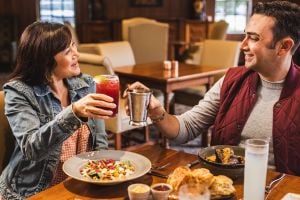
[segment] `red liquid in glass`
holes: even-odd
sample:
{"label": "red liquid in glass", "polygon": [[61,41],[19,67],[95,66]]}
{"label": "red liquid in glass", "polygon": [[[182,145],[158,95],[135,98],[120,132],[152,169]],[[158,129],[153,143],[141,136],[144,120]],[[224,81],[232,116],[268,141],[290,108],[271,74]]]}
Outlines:
{"label": "red liquid in glass", "polygon": [[99,75],[101,76],[96,76],[94,79],[96,83],[96,92],[99,93],[105,94],[113,98],[114,99],[113,102],[114,103],[116,104],[116,108],[112,109],[113,113],[112,117],[113,116],[114,116],[118,113],[119,95],[119,80],[117,76],[107,75]]}

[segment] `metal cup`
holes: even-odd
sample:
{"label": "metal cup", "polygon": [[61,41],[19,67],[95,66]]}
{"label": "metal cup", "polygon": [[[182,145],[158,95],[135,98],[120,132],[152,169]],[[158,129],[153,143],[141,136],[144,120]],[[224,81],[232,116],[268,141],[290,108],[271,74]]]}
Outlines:
{"label": "metal cup", "polygon": [[147,89],[134,89],[132,90],[128,90],[128,97],[129,107],[130,119],[129,124],[135,126],[143,126],[147,125],[148,106],[149,106],[151,94],[152,94],[152,91]]}

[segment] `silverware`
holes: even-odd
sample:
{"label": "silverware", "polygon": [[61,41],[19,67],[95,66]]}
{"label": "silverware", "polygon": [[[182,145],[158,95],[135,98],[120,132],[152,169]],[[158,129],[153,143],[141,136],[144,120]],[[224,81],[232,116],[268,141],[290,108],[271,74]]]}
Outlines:
{"label": "silverware", "polygon": [[265,188],[265,193],[266,193],[268,194],[276,184],[277,183],[282,180],[285,176],[287,174],[283,173],[281,173],[274,178],[272,180]]}
{"label": "silverware", "polygon": [[164,168],[170,165],[170,163],[167,163],[161,166],[154,166],[152,165],[151,169],[154,170],[159,170]]}
{"label": "silverware", "polygon": [[201,162],[200,161],[198,158],[197,160],[195,160],[187,164],[186,163],[186,167],[191,168]]}
{"label": "silverware", "polygon": [[148,173],[149,174],[153,176],[157,176],[158,177],[167,179],[168,177],[168,175],[163,174],[159,172],[150,170]]}
{"label": "silverware", "polygon": [[152,165],[151,169],[148,173],[148,174],[159,177],[164,178],[166,178],[167,180],[168,176],[168,175],[163,174],[160,172],[156,170],[160,170],[163,169],[171,164],[172,163],[167,163],[165,164],[160,166],[156,166]]}

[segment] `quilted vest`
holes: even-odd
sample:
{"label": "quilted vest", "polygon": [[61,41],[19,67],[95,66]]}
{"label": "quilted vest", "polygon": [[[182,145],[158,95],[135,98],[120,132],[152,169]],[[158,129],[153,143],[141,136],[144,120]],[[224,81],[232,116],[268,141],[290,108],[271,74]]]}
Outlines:
{"label": "quilted vest", "polygon": [[[250,113],[256,102],[257,98],[256,90],[260,83],[260,81],[258,73],[245,67],[237,67],[229,70],[226,75],[221,89],[220,100],[220,109],[216,117],[212,139],[212,144],[215,145],[223,144],[234,145],[238,145],[241,138],[241,133]],[[300,67],[292,63],[284,84],[279,100],[275,104],[273,108],[273,139],[275,163],[277,171],[300,176]]]}

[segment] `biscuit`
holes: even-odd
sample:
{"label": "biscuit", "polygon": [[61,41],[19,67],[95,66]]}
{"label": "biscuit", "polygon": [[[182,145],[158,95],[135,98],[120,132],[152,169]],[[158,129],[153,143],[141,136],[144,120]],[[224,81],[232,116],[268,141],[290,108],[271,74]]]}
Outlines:
{"label": "biscuit", "polygon": [[194,177],[198,180],[197,183],[203,183],[207,185],[208,187],[212,184],[214,180],[214,176],[208,169],[204,168],[200,168],[192,170],[193,177]]}
{"label": "biscuit", "polygon": [[191,172],[189,168],[184,166],[180,166],[175,169],[172,174],[170,174],[167,180],[167,183],[172,185],[174,191],[178,191],[179,187],[185,183],[187,179],[186,177],[191,175],[190,174]]}
{"label": "biscuit", "polygon": [[185,167],[177,167],[174,171],[169,177],[167,181],[167,183],[171,184],[173,187],[174,191],[178,191],[178,190],[181,185],[188,184],[204,184],[208,186],[209,187],[213,182],[214,178],[213,174],[211,174],[209,170],[205,168],[201,168],[197,169],[191,171],[189,168]]}
{"label": "biscuit", "polygon": [[217,175],[219,176],[215,176],[215,178],[212,184],[209,189],[210,189],[211,194],[211,198],[214,199],[220,198],[226,196],[232,196],[235,192],[236,191],[233,185],[233,181],[229,178],[227,176],[221,175]]}
{"label": "biscuit", "polygon": [[178,191],[181,185],[188,184],[206,184],[209,189],[211,193],[211,199],[215,199],[227,197],[230,197],[234,195],[236,190],[235,189],[233,185],[233,181],[229,178],[226,176],[222,175],[214,176],[208,169],[204,168],[200,168],[192,170],[191,171],[188,167],[182,166],[180,166],[175,169],[172,174],[170,174],[167,180],[167,183],[172,185],[174,191]]}

